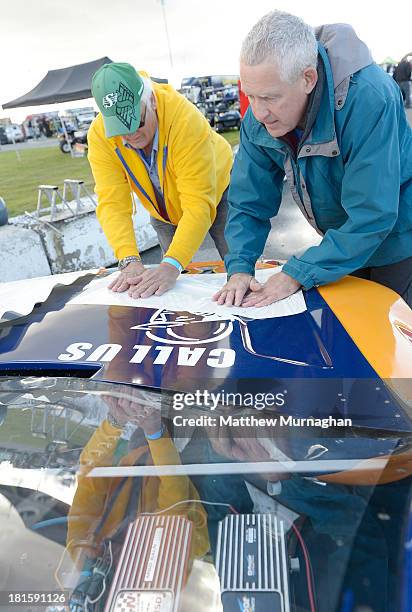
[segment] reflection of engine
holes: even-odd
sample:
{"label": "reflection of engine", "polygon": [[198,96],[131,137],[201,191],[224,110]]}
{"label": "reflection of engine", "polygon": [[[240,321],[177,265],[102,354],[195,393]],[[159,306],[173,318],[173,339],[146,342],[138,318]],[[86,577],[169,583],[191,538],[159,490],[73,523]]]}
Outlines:
{"label": "reflection of engine", "polygon": [[192,522],[181,516],[143,516],[139,517],[129,526],[106,603],[105,612],[175,612],[178,607],[180,592],[186,577],[192,531]]}
{"label": "reflection of engine", "polygon": [[220,580],[223,607],[225,612],[257,612],[261,611],[282,612],[290,612],[289,581],[289,565],[286,550],[285,525],[283,520],[272,514],[251,514],[247,515],[230,515],[219,523],[216,561],[216,565]]}

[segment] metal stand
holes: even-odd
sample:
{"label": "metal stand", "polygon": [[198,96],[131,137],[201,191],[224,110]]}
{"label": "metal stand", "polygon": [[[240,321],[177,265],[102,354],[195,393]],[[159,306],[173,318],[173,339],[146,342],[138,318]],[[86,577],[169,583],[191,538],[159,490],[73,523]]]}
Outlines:
{"label": "metal stand", "polygon": [[44,404],[32,407],[31,424],[31,432],[34,437],[45,439],[51,438],[51,441],[56,444],[66,444],[69,438],[69,414],[66,407],[56,405],[50,406]]}
{"label": "metal stand", "polygon": [[[65,199],[60,193],[59,188],[55,185],[39,185],[38,196],[37,208],[36,213],[37,217],[40,217],[42,213],[50,213],[50,221],[55,220],[55,216],[58,211],[57,208],[58,201],[57,200],[59,197],[60,201],[63,206],[67,207],[74,217],[74,213],[72,209]],[[42,200],[44,196],[45,196],[51,206],[42,207]]]}
{"label": "metal stand", "polygon": [[63,194],[62,199],[66,203],[71,191],[72,198],[76,201],[76,214],[79,214],[81,212],[82,202],[81,203],[82,189],[87,198],[91,201],[95,208],[97,205],[92,195],[87,188],[83,180],[69,179],[64,179]]}
{"label": "metal stand", "polygon": [[[58,186],[54,185],[39,185],[38,190],[38,198],[36,214],[38,219],[42,214],[50,213],[50,221],[54,221],[58,210],[57,205],[59,204],[68,209],[73,216],[82,213],[82,191],[95,208],[97,207],[96,201],[85,185],[83,180],[71,179],[64,179],[63,194],[60,193]],[[76,211],[70,206],[69,201],[76,201]],[[44,197],[47,199],[49,206],[42,206]]]}

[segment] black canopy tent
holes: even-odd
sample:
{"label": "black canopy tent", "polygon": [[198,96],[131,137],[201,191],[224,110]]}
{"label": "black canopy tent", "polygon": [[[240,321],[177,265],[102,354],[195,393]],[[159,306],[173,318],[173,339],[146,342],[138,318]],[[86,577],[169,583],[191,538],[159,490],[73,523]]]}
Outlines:
{"label": "black canopy tent", "polygon": [[[2,108],[6,109],[68,102],[92,97],[91,88],[91,83],[93,75],[102,65],[113,62],[107,56],[93,61],[60,69],[50,70],[34,89],[20,97],[3,105]],[[73,158],[73,152],[67,132],[64,120],[60,118],[61,123],[70,149],[70,153]]]}
{"label": "black canopy tent", "polygon": [[34,89],[18,98],[2,105],[3,109],[50,104],[66,102],[88,98],[92,97],[91,90],[91,81],[93,75],[102,65],[113,62],[109,58],[105,57],[93,61],[60,69],[50,70]]}

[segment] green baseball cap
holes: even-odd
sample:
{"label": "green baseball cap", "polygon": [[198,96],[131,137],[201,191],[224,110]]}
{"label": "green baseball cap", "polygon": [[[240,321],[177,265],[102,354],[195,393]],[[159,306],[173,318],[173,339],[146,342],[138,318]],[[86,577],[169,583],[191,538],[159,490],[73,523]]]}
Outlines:
{"label": "green baseball cap", "polygon": [[135,132],[139,128],[141,111],[141,98],[145,87],[142,79],[131,65],[127,63],[109,63],[100,67],[92,77],[92,94],[102,114],[104,122],[106,137],[125,135]]}

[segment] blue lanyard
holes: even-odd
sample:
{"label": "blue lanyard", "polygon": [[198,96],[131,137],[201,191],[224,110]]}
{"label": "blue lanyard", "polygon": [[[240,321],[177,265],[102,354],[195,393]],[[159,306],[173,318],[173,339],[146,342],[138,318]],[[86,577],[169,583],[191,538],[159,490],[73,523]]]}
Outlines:
{"label": "blue lanyard", "polygon": [[[158,205],[155,204],[139,182],[127,163],[118,147],[116,147],[115,151],[126,171],[136,186],[144,196],[152,205],[161,217],[166,220],[170,222],[169,216],[167,212],[164,197],[164,185],[166,164],[167,162],[168,148],[166,144],[163,149],[163,159],[162,168],[163,172],[162,189],[162,193],[161,195],[163,199],[164,204],[163,208],[159,202],[157,202]],[[155,191],[156,191],[155,187],[153,186]],[[164,210],[160,210],[161,207]]]}

